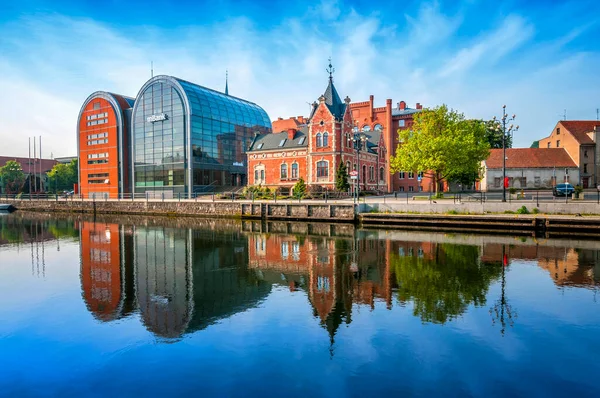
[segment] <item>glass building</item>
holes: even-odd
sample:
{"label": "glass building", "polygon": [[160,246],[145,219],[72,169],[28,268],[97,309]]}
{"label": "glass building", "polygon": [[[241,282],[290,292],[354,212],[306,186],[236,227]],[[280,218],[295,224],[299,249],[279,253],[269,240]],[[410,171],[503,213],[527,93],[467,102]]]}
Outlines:
{"label": "glass building", "polygon": [[135,194],[146,193],[150,195],[162,195],[166,198],[181,194],[191,198],[194,193],[210,191],[219,186],[244,186],[247,181],[246,151],[256,133],[271,132],[271,122],[266,112],[256,104],[170,76],[156,76],[144,84],[137,96],[132,114],[132,156],[133,160],[132,181]]}

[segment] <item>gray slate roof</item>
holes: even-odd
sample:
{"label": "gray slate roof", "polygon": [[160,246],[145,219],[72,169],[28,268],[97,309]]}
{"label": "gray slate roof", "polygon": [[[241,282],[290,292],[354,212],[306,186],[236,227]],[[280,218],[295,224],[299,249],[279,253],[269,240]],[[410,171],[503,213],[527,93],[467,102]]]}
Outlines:
{"label": "gray slate roof", "polygon": [[406,108],[403,110],[397,109],[399,108],[395,108],[393,109],[392,110],[392,116],[400,116],[409,115],[420,112],[422,110],[418,109],[410,108]]}
{"label": "gray slate roof", "polygon": [[[299,149],[308,147],[308,126],[302,126],[295,134],[294,139],[290,140],[287,132],[273,133],[261,134],[256,136],[249,149],[248,152],[271,150],[285,150],[298,148]],[[279,146],[284,139],[283,145]]]}
{"label": "gray slate roof", "polygon": [[333,83],[333,79],[330,77],[328,85],[324,94],[325,99],[325,103],[330,111],[336,119],[341,120],[343,117],[347,106],[341,99]]}

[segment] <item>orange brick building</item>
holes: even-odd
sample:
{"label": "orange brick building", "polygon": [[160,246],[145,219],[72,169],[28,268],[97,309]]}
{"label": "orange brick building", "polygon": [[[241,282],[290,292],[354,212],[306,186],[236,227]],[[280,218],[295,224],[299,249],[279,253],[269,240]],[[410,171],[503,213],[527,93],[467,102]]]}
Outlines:
{"label": "orange brick building", "polygon": [[80,111],[77,124],[79,164],[79,192],[86,198],[94,197],[100,199],[107,197],[116,198],[122,194],[130,192],[129,176],[130,172],[129,159],[130,146],[129,127],[131,115],[131,110],[135,99],[106,92],[99,91],[90,95],[84,103]]}
{"label": "orange brick building", "polygon": [[583,188],[596,187],[600,181],[598,177],[600,173],[600,149],[599,147],[600,121],[559,121],[549,136],[539,141],[539,148],[564,148],[575,163],[579,169],[579,180],[570,182],[581,185]]}
{"label": "orange brick building", "polygon": [[377,191],[387,191],[386,171],[387,167],[387,152],[384,138],[381,129],[363,129],[360,151],[356,150],[353,139],[358,127],[352,116],[349,97],[342,101],[333,83],[332,71],[330,73],[329,82],[324,94],[313,104],[310,118],[299,117],[273,122],[274,133],[256,135],[247,153],[248,161],[249,185],[258,185],[274,188],[290,189],[301,178],[311,187],[320,186],[329,190],[335,189],[335,174],[341,162],[345,163],[348,170],[358,170],[360,190]]}

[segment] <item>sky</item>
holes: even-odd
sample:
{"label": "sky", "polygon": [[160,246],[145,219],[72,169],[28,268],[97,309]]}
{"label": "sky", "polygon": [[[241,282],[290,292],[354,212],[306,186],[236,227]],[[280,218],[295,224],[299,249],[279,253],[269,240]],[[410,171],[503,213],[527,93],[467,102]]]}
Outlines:
{"label": "sky", "polygon": [[595,120],[600,103],[600,3],[596,1],[488,1],[480,0],[430,1],[267,1],[245,0],[181,1],[123,0],[85,1],[0,0],[0,156],[28,156],[28,137],[42,136],[44,157],[76,156],[76,122],[81,105],[92,92],[102,90],[135,97],[144,83],[151,77],[151,62],[156,74],[172,75],[216,90],[224,90],[226,69],[229,75],[229,93],[261,105],[272,119],[309,114],[309,105],[325,91],[328,75],[326,71],[329,56],[335,69],[334,81],[341,98],[348,96],[354,101],[366,101],[372,93],[376,106],[384,106],[388,97],[396,104],[403,100],[412,108],[418,102],[430,108],[444,103],[471,118],[489,119],[501,115],[503,104],[521,127],[514,137],[515,145],[529,147],[533,141],[548,136],[556,123],[566,115],[568,120]]}

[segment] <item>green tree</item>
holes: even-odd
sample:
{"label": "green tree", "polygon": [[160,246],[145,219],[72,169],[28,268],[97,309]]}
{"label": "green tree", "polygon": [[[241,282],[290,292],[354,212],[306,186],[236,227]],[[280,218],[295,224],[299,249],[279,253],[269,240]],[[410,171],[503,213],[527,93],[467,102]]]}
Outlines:
{"label": "green tree", "polygon": [[449,178],[456,178],[460,175],[479,174],[481,167],[481,161],[488,157],[490,147],[485,136],[486,129],[484,122],[477,120],[466,120],[464,115],[453,110],[449,110],[445,104],[433,109],[426,109],[416,114],[412,129],[404,130],[399,130],[399,145],[395,155],[390,162],[390,166],[393,172],[403,171],[417,171],[422,170],[433,177],[437,194],[440,182]]}
{"label": "green tree", "polygon": [[463,314],[467,309],[469,305],[482,306],[486,304],[486,297],[490,284],[500,278],[502,271],[502,265],[486,265],[479,262],[480,252],[477,246],[446,244],[438,244],[431,253],[427,253],[422,256],[403,256],[393,255],[390,262],[398,284],[398,296],[401,302],[412,302],[414,307],[413,313],[425,322],[444,323]]}
{"label": "green tree", "polygon": [[347,168],[344,162],[340,162],[340,164],[336,172],[336,183],[335,185],[337,190],[341,192],[347,192],[350,187],[350,185],[348,181],[348,175]]}
{"label": "green tree", "polygon": [[[491,149],[499,149],[503,148],[502,139],[502,135],[503,133],[501,124],[496,120],[484,121],[486,130],[485,135]],[[506,137],[506,148],[512,148],[512,137],[509,133]]]}
{"label": "green tree", "polygon": [[302,177],[300,177],[296,184],[294,186],[292,190],[293,196],[296,198],[303,198],[306,194],[307,187]]}
{"label": "green tree", "polygon": [[10,160],[2,167],[0,167],[0,179],[2,183],[3,188],[6,193],[13,194],[22,192],[23,187],[26,177],[22,170],[21,164],[14,160]]}
{"label": "green tree", "polygon": [[68,164],[57,164],[47,173],[48,179],[48,189],[56,192],[60,191],[73,189],[73,185],[77,183],[78,169],[78,165],[77,160],[73,160]]}

